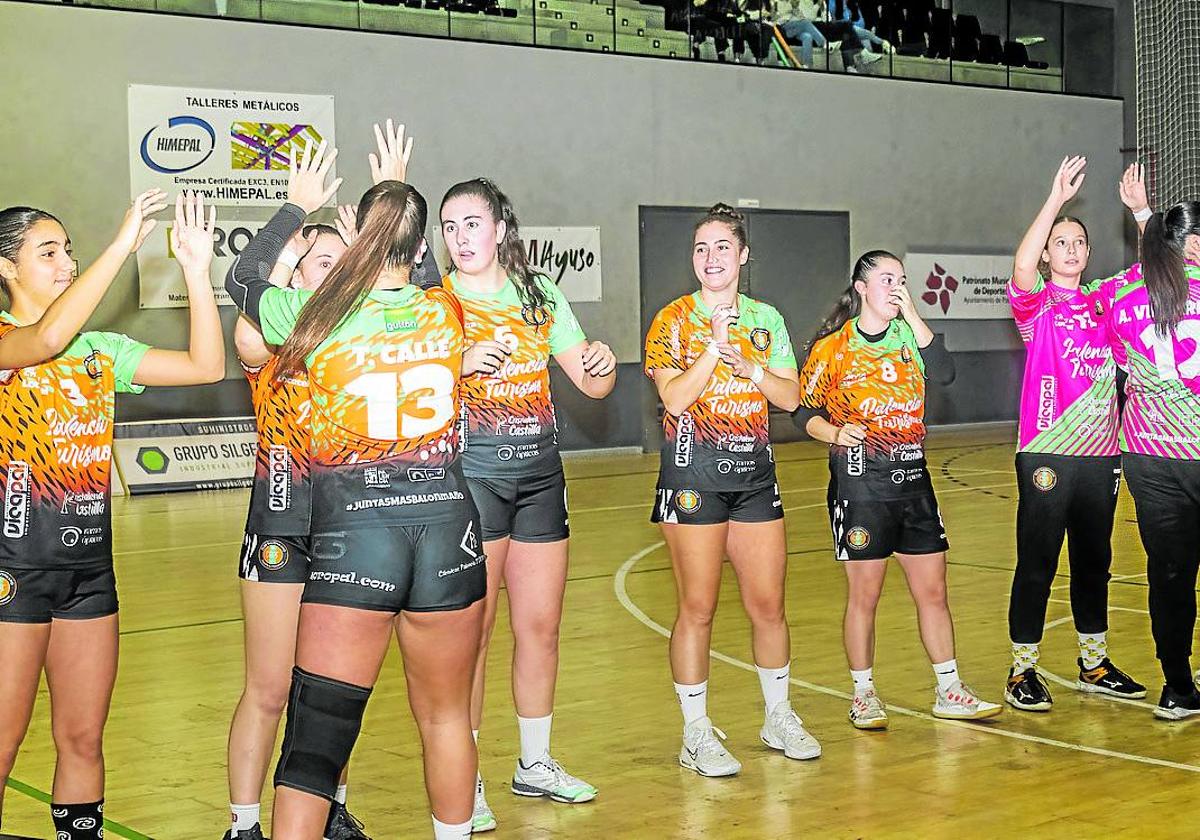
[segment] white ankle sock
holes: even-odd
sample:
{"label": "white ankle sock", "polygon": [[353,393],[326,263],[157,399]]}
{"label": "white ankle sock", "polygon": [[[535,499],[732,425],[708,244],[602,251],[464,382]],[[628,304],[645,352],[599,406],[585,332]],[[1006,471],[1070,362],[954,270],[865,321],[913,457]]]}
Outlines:
{"label": "white ankle sock", "polygon": [[433,816],[432,819],[434,830],[434,836],[435,840],[465,840],[471,836],[472,830],[472,824],[471,820],[456,824],[449,824],[443,823]]}
{"label": "white ankle sock", "polygon": [[932,667],[940,690],[945,691],[959,679],[957,664],[956,659],[952,659],[941,663],[933,663]]}
{"label": "white ankle sock", "polygon": [[680,703],[683,716],[686,725],[707,716],[707,680],[694,685],[674,684],[675,690]]}
{"label": "white ankle sock", "polygon": [[1013,662],[1012,666],[1014,673],[1021,673],[1030,668],[1036,669],[1040,655],[1039,643],[1022,643],[1012,642],[1012,649]]}
{"label": "white ankle sock", "polygon": [[477,729],[472,730],[473,739],[477,745],[478,742],[479,731],[481,731]]}
{"label": "white ankle sock", "polygon": [[240,831],[248,831],[260,822],[260,803],[240,805],[231,803],[231,832],[236,835]]}
{"label": "white ankle sock", "polygon": [[756,665],[766,710],[768,715],[781,703],[785,703],[789,700],[790,677],[790,663],[780,668],[764,668]]}
{"label": "white ankle sock", "polygon": [[549,753],[552,718],[552,714],[543,717],[533,718],[528,718],[517,716],[520,740],[521,763],[528,767],[545,755]]}
{"label": "white ankle sock", "polygon": [[1092,669],[1098,666],[1107,656],[1106,630],[1103,632],[1090,634],[1078,633],[1079,646],[1084,669]]}
{"label": "white ankle sock", "polygon": [[854,687],[854,694],[864,694],[870,691],[874,690],[873,675],[873,666],[862,670],[857,670],[851,669],[850,672]]}
{"label": "white ankle sock", "polygon": [[347,784],[339,784],[335,794],[335,799],[339,804],[345,805],[347,800]]}

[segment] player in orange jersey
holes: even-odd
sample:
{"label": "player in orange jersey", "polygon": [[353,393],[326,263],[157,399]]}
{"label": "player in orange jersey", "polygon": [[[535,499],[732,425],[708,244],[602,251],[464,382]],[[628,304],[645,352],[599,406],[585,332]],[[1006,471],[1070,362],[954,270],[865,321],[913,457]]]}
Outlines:
{"label": "player in orange jersey", "polygon": [[677,615],[670,640],[670,664],[685,723],[679,764],[705,776],[726,776],[738,773],[741,765],[722,745],[706,710],[711,630],[725,555],[730,557],[751,624],[753,651],[765,703],[765,720],[759,738],[792,759],[814,759],[822,753],[818,741],[807,732],[789,702],[790,640],[784,605],[787,554],[783,512],[769,436],[768,403],[792,412],[798,406],[799,390],[795,357],[784,320],[773,306],[738,293],[739,272],[751,256],[743,217],[727,205],[717,204],[695,225],[691,265],[701,288],[668,304],[657,314],[646,337],[644,366],[664,405],[664,442],[652,521],[660,524],[672,558],[678,595]]}
{"label": "player in orange jersey", "polygon": [[[520,735],[520,754],[510,788],[515,794],[569,803],[590,802],[598,791],[591,785],[567,773],[550,754],[550,734],[558,660],[558,638],[568,566],[568,528],[565,479],[557,444],[557,430],[548,365],[552,356],[579,391],[597,400],[610,394],[615,382],[616,359],[605,343],[588,341],[556,283],[529,265],[512,207],[506,196],[488,179],[475,179],[452,186],[441,203],[441,229],[454,268],[442,284],[459,298],[464,310],[467,345],[461,386],[460,433],[464,470],[481,518],[488,573],[488,598],[472,696],[472,722],[476,737],[481,724],[486,660],[501,582],[507,587],[513,636],[512,688]],[[496,822],[478,778],[472,829],[477,833],[495,829]]]}
{"label": "player in orange jersey", "polygon": [[816,334],[800,375],[802,410],[796,414],[796,423],[815,439],[830,444],[829,512],[838,560],[844,561],[849,588],[843,636],[855,690],[848,718],[857,729],[885,729],[888,715],[873,685],[875,613],[890,555],[897,555],[917,607],[921,636],[938,681],[933,715],[940,718],[979,719],[1000,714],[1001,706],[981,700],[960,680],[954,655],[953,625],[946,594],[946,537],[924,456],[925,379],[948,385],[955,378],[952,358],[917,313],[907,288],[903,264],[892,253],[870,250],[856,261],[850,284]]}
{"label": "player in orange jersey", "polygon": [[[246,682],[231,723],[228,753],[231,825],[223,840],[262,840],[259,800],[291,682],[302,591],[309,574],[311,494],[310,467],[310,398],[306,370],[277,379],[275,349],[247,317],[241,316],[235,328],[235,347],[250,384],[258,435],[256,468],[239,571],[244,619]],[[311,291],[318,290],[355,235],[353,207],[341,207],[336,228],[321,224],[303,226],[286,243],[276,239],[256,242],[252,254],[261,250],[263,262],[271,265],[268,280],[273,286]],[[371,155],[374,182],[404,179],[413,141],[404,142],[404,128],[389,121],[382,130],[377,126],[378,155]],[[348,812],[346,775],[344,767],[323,833],[325,840],[366,840],[360,822]]]}
{"label": "player in orange jersey", "polygon": [[276,794],[272,834],[278,840],[305,840],[320,836],[393,632],[398,636],[406,674],[409,701],[423,741],[426,785],[437,839],[469,837],[477,761],[470,725],[470,688],[480,631],[486,576],[478,516],[463,478],[456,438],[456,392],[462,364],[463,334],[461,307],[441,288],[421,289],[410,282],[413,265],[425,249],[426,201],[405,183],[385,179],[365,193],[357,208],[357,237],[316,292],[275,288],[266,279],[274,262],[266,246],[289,241],[309,213],[331,197],[339,181],[325,185],[333,156],[323,143],[295,163],[290,199],[260,233],[259,246],[248,245],[227,277],[226,287],[239,308],[260,326],[266,342],[279,345],[276,379],[308,369],[311,408],[312,548],[299,619],[296,652],[281,757],[275,773]]}
{"label": "player in orange jersey", "polygon": [[112,244],[76,279],[70,239],[56,217],[25,206],[0,210],[0,286],[11,302],[0,314],[0,493],[4,511],[0,539],[0,701],[0,780],[7,779],[31,716],[41,672],[45,669],[51,700],[51,723],[57,754],[51,809],[57,836],[86,839],[103,837],[104,767],[101,741],[117,669],[118,623],[111,536],[110,475],[115,393],[140,393],[145,385],[190,385],[217,381],[224,375],[224,348],[210,279],[215,211],[206,219],[200,197],[179,195],[170,245],[187,283],[190,315],[189,350],[157,350],[118,333],[81,332],[126,260],[157,225],[147,217],[167,206],[157,189],[137,196]]}

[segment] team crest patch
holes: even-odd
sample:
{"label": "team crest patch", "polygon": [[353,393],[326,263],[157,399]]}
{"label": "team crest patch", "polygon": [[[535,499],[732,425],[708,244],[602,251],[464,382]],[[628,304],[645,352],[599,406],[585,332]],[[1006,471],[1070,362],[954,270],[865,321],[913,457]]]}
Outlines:
{"label": "team crest patch", "polygon": [[753,347],[759,351],[763,351],[767,350],[771,343],[771,334],[766,328],[755,328],[750,333],[750,340]]}
{"label": "team crest patch", "polygon": [[103,374],[99,353],[93,352],[85,358],[84,363],[86,372],[91,379],[100,379]]}
{"label": "team crest patch", "polygon": [[546,324],[549,319],[549,314],[544,306],[535,306],[523,305],[521,311],[521,315],[524,322],[531,326],[540,327]]}
{"label": "team crest patch", "polygon": [[289,560],[289,548],[284,544],[275,540],[268,540],[262,544],[259,553],[259,560],[263,568],[272,571],[283,568]]}
{"label": "team crest patch", "polygon": [[676,505],[680,511],[688,514],[692,514],[699,510],[702,504],[702,499],[698,492],[691,490],[681,490],[676,497]]}
{"label": "team crest patch", "polygon": [[1047,492],[1053,489],[1057,483],[1057,475],[1053,469],[1044,466],[1038,468],[1033,472],[1032,477],[1033,482],[1036,487],[1043,492]]}
{"label": "team crest patch", "polygon": [[0,606],[6,605],[15,597],[17,586],[15,579],[12,575],[4,571],[0,571]]}
{"label": "team crest patch", "polygon": [[852,548],[856,550],[861,550],[867,547],[870,543],[871,538],[868,530],[860,526],[855,526],[848,531],[846,537],[847,544]]}

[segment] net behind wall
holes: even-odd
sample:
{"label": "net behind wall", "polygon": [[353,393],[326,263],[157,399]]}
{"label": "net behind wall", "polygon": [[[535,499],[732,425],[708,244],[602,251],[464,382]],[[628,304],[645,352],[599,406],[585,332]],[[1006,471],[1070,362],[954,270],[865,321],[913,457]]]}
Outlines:
{"label": "net behind wall", "polygon": [[1137,91],[1137,138],[1139,159],[1147,165],[1147,176],[1152,206],[1163,209],[1182,200],[1200,200],[1200,0],[1135,0],[1135,15]]}

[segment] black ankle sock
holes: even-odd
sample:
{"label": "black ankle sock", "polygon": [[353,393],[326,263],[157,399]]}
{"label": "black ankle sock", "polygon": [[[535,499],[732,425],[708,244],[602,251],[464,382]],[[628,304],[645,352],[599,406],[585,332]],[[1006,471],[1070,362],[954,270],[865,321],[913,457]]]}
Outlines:
{"label": "black ankle sock", "polygon": [[96,802],[83,804],[51,804],[51,812],[58,840],[100,840],[104,837],[103,822],[103,799]]}
{"label": "black ankle sock", "polygon": [[1162,660],[1161,662],[1166,684],[1175,692],[1182,695],[1189,695],[1195,690],[1189,658],[1184,657],[1176,660]]}

